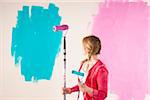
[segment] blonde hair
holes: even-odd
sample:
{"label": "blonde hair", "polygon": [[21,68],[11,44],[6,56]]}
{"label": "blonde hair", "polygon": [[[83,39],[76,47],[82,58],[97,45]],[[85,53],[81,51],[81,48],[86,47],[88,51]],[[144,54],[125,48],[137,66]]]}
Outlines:
{"label": "blonde hair", "polygon": [[[95,55],[100,54],[101,46],[101,42],[99,38],[93,35],[89,35],[91,36],[87,36],[83,38],[83,44],[89,51],[88,54],[88,60],[90,60],[92,55]],[[87,46],[85,46],[85,45],[86,45]]]}

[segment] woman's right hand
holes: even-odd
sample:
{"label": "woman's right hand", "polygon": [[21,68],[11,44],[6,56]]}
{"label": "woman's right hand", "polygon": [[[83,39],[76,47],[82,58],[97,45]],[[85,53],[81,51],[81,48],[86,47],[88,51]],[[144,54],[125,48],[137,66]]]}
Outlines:
{"label": "woman's right hand", "polygon": [[71,94],[71,88],[64,88],[63,86],[62,91],[63,89],[63,94]]}

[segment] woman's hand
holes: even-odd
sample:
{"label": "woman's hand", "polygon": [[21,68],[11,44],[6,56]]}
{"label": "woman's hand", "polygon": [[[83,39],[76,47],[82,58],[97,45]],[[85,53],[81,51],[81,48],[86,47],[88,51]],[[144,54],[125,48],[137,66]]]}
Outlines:
{"label": "woman's hand", "polygon": [[88,87],[86,84],[80,82],[78,83],[79,89],[79,90],[83,92],[87,92],[88,94],[92,94],[93,92],[93,88]]}
{"label": "woman's hand", "polygon": [[71,94],[71,88],[62,88],[63,92],[63,94]]}

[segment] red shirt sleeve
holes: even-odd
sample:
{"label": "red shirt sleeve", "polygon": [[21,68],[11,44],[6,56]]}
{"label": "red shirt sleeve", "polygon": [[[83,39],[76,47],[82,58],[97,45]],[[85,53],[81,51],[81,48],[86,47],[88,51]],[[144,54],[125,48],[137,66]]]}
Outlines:
{"label": "red shirt sleeve", "polygon": [[80,86],[76,85],[75,86],[71,88],[71,92],[74,92],[79,91],[79,87]]}
{"label": "red shirt sleeve", "polygon": [[107,97],[107,90],[108,76],[108,72],[106,68],[100,68],[97,75],[97,79],[98,89],[93,89],[93,94],[92,95],[93,97],[99,99],[97,100],[102,99],[103,99]]}

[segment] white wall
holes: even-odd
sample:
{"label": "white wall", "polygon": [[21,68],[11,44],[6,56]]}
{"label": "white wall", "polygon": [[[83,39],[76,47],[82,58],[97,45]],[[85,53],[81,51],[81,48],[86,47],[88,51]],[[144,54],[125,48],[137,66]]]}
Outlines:
{"label": "white wall", "polygon": [[[35,0],[29,1],[23,0],[25,1],[21,2],[18,0],[14,0],[8,1],[4,0],[0,0],[0,100],[61,100],[63,99],[63,95],[61,93],[61,89],[63,86],[63,54],[62,49],[56,60],[56,62],[53,73],[52,79],[49,81],[39,81],[38,83],[26,82],[24,81],[23,77],[20,73],[20,67],[16,67],[14,64],[13,59],[10,52],[11,46],[11,35],[12,27],[15,26],[16,22],[17,11],[22,9],[22,6],[25,5],[31,6],[32,5],[44,6],[46,8],[48,7],[49,1],[47,0]],[[68,24],[70,28],[67,35],[67,86],[72,86],[76,84],[77,80],[75,76],[71,74],[71,70],[74,69],[78,69],[79,67],[80,62],[83,57],[82,46],[81,41],[84,36],[90,34],[92,24],[92,20],[97,11],[98,3],[99,0],[87,0],[87,2],[72,2],[75,0],[73,0],[69,2],[65,2],[68,0],[57,0],[57,2],[51,1],[54,2],[60,9],[60,16],[62,16],[62,23]],[[109,92],[108,100],[117,100],[117,95],[110,93]],[[75,100],[77,94],[75,93],[67,96],[67,100]],[[146,100],[150,100],[150,98],[147,94]],[[96,2],[91,2],[94,1]]]}

